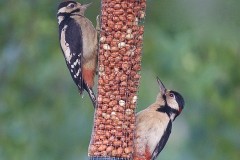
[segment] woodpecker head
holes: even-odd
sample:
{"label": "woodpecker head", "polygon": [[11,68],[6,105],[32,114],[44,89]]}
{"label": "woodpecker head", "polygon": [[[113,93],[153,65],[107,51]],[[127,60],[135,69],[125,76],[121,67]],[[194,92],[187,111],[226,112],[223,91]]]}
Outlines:
{"label": "woodpecker head", "polygon": [[159,85],[160,89],[160,92],[157,99],[160,100],[164,102],[164,105],[159,107],[157,110],[157,111],[162,112],[164,112],[168,114],[172,121],[179,115],[184,107],[184,100],[183,98],[178,92],[166,89],[165,87],[159,78],[157,76],[157,81]]}
{"label": "woodpecker head", "polygon": [[65,1],[61,3],[60,3],[58,7],[58,11],[57,16],[69,16],[74,14],[82,16],[84,16],[85,11],[87,8],[87,7],[91,5],[91,3],[87,4],[81,4],[77,2],[73,1]]}

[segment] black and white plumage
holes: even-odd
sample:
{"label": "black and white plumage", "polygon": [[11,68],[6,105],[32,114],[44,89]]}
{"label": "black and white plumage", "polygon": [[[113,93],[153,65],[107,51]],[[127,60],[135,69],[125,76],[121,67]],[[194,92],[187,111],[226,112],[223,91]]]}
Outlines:
{"label": "black and white plumage", "polygon": [[166,144],[170,136],[172,127],[172,123],[175,119],[181,112],[184,106],[184,99],[179,93],[175,91],[167,90],[159,78],[157,80],[160,87],[160,92],[157,97],[156,102],[154,103],[144,110],[138,113],[136,117],[136,133],[134,143],[134,160],[155,160]]}
{"label": "black and white plumage", "polygon": [[77,86],[81,95],[84,89],[88,92],[88,93],[95,107],[96,101],[95,95],[92,89],[94,84],[94,76],[96,72],[97,62],[97,30],[93,26],[91,21],[84,16],[85,11],[90,4],[81,4],[77,2],[73,1],[65,1],[60,3],[58,7],[58,11],[57,15],[59,27],[59,37],[60,45],[66,61],[67,66],[70,72],[71,76],[73,80]]}

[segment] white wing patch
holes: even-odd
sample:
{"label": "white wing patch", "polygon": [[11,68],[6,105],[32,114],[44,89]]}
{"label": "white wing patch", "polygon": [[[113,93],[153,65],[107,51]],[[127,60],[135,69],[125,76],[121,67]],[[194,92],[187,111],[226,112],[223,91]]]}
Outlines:
{"label": "white wing patch", "polygon": [[79,76],[80,70],[77,70],[79,71],[75,74],[78,76]]}
{"label": "white wing patch", "polygon": [[71,68],[74,68],[80,61],[77,59],[71,66]]}
{"label": "white wing patch", "polygon": [[71,51],[70,50],[69,45],[66,41],[65,38],[65,34],[67,27],[67,25],[65,25],[62,30],[61,33],[61,39],[60,43],[62,48],[67,62],[70,63],[70,61],[72,57]]}

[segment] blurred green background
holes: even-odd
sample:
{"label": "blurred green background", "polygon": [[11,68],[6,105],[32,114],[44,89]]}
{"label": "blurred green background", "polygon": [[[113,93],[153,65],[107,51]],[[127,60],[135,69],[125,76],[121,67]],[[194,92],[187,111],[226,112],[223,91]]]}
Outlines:
{"label": "blurred green background", "polygon": [[[142,68],[142,78],[139,92],[138,111],[144,108],[153,102],[158,92],[158,88],[155,77],[159,76],[167,87],[179,91],[185,97],[186,105],[182,113],[175,121],[170,139],[158,159],[165,160],[239,160],[240,156],[240,49],[240,0],[233,0],[147,0],[147,16],[145,22],[145,29]],[[56,17],[56,12],[59,1],[53,0],[43,0],[39,1],[31,0],[0,0],[0,160],[86,160],[93,119],[93,109],[86,93],[83,100],[79,95],[65,64],[58,42],[58,27]],[[95,18],[100,10],[100,1],[94,1],[92,6],[87,12],[87,16],[95,23]],[[84,4],[90,2],[85,0]]]}

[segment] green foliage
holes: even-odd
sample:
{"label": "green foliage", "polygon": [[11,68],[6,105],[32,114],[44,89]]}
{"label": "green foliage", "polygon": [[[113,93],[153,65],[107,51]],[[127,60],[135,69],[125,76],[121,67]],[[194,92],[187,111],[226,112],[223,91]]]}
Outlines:
{"label": "green foliage", "polygon": [[[203,1],[191,0],[155,1],[149,0],[147,6],[147,15],[145,23],[145,29],[142,65],[142,76],[139,94],[138,110],[142,109],[154,101],[158,91],[155,76],[159,76],[167,87],[179,91],[185,97],[186,105],[182,115],[178,117],[173,127],[173,132],[167,145],[158,159],[165,160],[170,159],[185,160],[190,159],[223,160],[227,159],[236,160],[240,158],[240,127],[239,123],[240,89],[240,65],[239,61],[240,57],[240,34],[239,30],[240,24],[239,0],[221,0]],[[32,1],[28,0],[22,1],[0,1],[0,84],[0,160],[7,160],[62,160],[87,159],[87,150],[91,134],[93,115],[93,109],[86,93],[84,99],[80,97],[67,69],[58,42],[58,27],[56,17],[56,11],[59,1]],[[100,1],[96,1],[87,12],[87,16],[95,23],[95,18],[99,11]]]}

